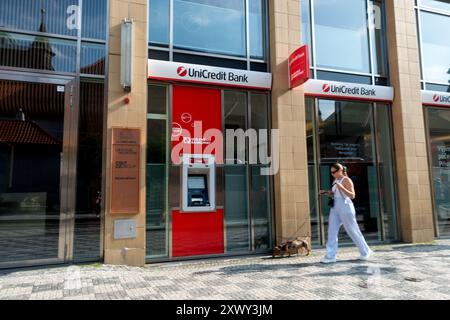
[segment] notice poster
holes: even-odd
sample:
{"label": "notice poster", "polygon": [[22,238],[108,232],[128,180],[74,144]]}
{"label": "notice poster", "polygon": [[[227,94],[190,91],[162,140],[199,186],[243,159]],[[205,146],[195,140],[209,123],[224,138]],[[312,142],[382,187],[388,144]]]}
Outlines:
{"label": "notice poster", "polygon": [[450,166],[450,146],[437,146],[438,156],[438,161],[439,167],[444,168],[449,168]]}
{"label": "notice poster", "polygon": [[140,180],[140,129],[117,128],[113,128],[112,155],[111,197],[111,206],[110,210],[111,214],[139,214],[140,194],[139,182]]}
{"label": "notice poster", "polygon": [[365,151],[363,147],[359,141],[353,137],[346,138],[341,136],[337,140],[335,136],[326,136],[321,142],[321,154],[323,158],[332,159],[347,159],[360,160],[365,158]]}

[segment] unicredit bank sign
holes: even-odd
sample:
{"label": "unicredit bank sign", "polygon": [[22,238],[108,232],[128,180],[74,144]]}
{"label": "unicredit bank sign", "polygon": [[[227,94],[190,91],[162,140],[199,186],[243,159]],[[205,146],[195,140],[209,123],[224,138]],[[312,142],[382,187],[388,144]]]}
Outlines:
{"label": "unicredit bank sign", "polygon": [[272,84],[272,77],[271,73],[256,72],[236,69],[232,69],[190,64],[184,63],[172,62],[148,59],[148,78],[155,80],[171,81],[197,83],[213,85],[227,86],[245,88],[265,90],[271,90]]}
{"label": "unicredit bank sign", "polygon": [[392,87],[378,86],[349,83],[320,80],[309,80],[305,85],[304,89],[306,96],[319,97],[342,99],[355,100],[379,101],[388,102],[392,102],[394,97],[394,91]]}
{"label": "unicredit bank sign", "polygon": [[439,106],[450,107],[450,93],[441,92],[429,91],[422,91],[422,102],[424,105]]}

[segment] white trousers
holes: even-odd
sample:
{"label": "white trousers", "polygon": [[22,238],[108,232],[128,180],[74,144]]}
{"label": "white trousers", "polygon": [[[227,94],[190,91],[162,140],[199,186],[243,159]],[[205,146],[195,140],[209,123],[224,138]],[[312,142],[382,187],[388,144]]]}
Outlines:
{"label": "white trousers", "polygon": [[366,256],[370,250],[360,230],[356,220],[353,202],[348,198],[344,199],[344,198],[335,197],[333,209],[331,208],[329,217],[328,234],[328,239],[326,247],[327,254],[327,258],[335,259],[338,247],[338,235],[341,225],[343,225],[347,233],[358,248],[361,255]]}

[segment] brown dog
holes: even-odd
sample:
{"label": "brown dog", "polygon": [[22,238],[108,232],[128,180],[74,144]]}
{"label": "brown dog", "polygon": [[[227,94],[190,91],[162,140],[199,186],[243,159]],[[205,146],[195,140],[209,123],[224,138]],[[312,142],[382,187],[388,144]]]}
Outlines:
{"label": "brown dog", "polygon": [[304,238],[297,237],[296,240],[292,241],[290,245],[290,249],[293,250],[291,249],[297,250],[297,253],[300,253],[304,254],[305,252],[308,257],[311,252],[311,247],[309,237],[302,237]]}
{"label": "brown dog", "polygon": [[272,257],[279,256],[283,257],[287,254],[289,258],[292,254],[300,254],[298,253],[309,255],[311,251],[311,245],[310,247],[309,237],[306,237],[302,238],[298,237],[294,240],[285,242],[278,246],[274,247],[272,253]]}

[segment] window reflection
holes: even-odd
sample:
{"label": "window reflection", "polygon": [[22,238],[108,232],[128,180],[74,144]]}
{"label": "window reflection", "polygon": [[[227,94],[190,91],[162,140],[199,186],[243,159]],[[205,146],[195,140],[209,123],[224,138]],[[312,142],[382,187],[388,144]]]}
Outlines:
{"label": "window reflection", "polygon": [[448,0],[420,0],[422,1],[422,5],[436,8],[437,9],[447,10],[450,11],[450,1]]}
{"label": "window reflection", "polygon": [[250,53],[252,58],[257,58],[264,59],[264,53],[265,39],[264,35],[265,21],[264,0],[249,0],[249,7],[250,41]]}
{"label": "window reflection", "polygon": [[[30,31],[45,32],[70,36],[77,36],[76,23],[76,19],[74,19],[74,15],[78,14],[77,0],[57,0],[59,1],[49,0],[34,1],[26,0],[2,0],[0,3],[0,27]],[[40,30],[40,25],[46,23],[46,31]]]}
{"label": "window reflection", "polygon": [[71,72],[76,72],[76,42],[68,40],[55,39],[39,36],[31,36],[0,32],[0,65],[9,67],[26,68],[52,71]]}
{"label": "window reflection", "polygon": [[445,83],[450,83],[450,44],[448,34],[442,33],[445,30],[450,30],[450,17],[426,12],[421,12],[422,41],[423,61],[424,78],[425,81]]}
{"label": "window reflection", "polygon": [[148,26],[149,30],[149,42],[154,45],[155,44],[169,44],[169,0],[149,0],[149,22]]}
{"label": "window reflection", "polygon": [[80,73],[85,74],[104,75],[105,71],[105,61],[106,49],[104,45],[102,44],[86,43],[82,43],[81,50],[81,68]]}
{"label": "window reflection", "polygon": [[432,180],[434,192],[435,210],[440,236],[450,236],[450,149],[450,110],[429,108],[427,111],[428,119],[429,135],[431,159],[431,166]]}
{"label": "window reflection", "polygon": [[238,0],[174,0],[174,46],[184,49],[241,56],[245,56],[246,47],[245,44],[245,10],[244,1]]}
{"label": "window reflection", "polygon": [[317,66],[327,68],[335,68],[343,70],[370,73],[369,46],[366,0],[360,0],[332,1],[324,0],[315,0],[314,5],[316,50]]}
{"label": "window reflection", "polygon": [[82,38],[102,39],[106,39],[106,30],[108,18],[107,15],[107,0],[98,0],[92,1],[83,1],[82,6]]}

